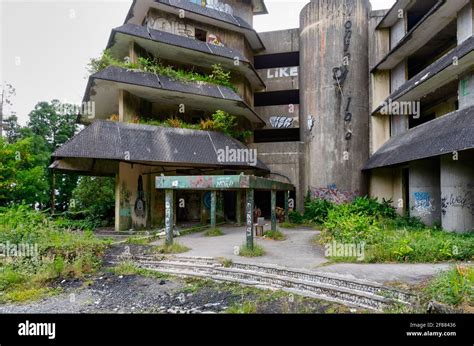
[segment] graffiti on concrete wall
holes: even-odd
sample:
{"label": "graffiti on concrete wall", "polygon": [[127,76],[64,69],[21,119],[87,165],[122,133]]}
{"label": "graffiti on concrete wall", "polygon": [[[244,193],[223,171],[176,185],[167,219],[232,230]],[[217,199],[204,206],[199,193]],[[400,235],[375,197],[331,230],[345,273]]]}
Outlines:
{"label": "graffiti on concrete wall", "polygon": [[342,190],[337,188],[336,184],[331,184],[324,188],[311,188],[310,191],[311,198],[316,199],[320,199],[329,201],[338,204],[349,203],[353,201],[357,196],[359,192],[351,192]]}
{"label": "graffiti on concrete wall", "polygon": [[281,68],[268,69],[266,75],[267,79],[283,78],[290,77],[298,77],[299,71],[298,67],[279,67]]}
{"label": "graffiti on concrete wall", "polygon": [[429,215],[436,210],[434,199],[432,199],[431,194],[427,192],[415,192],[414,195],[414,205],[412,209],[416,211],[418,215],[422,217],[425,216]]}
{"label": "graffiti on concrete wall", "polygon": [[143,179],[141,174],[138,178],[138,182],[137,195],[134,206],[134,212],[136,216],[140,218],[144,218],[146,214],[146,204],[144,191],[143,186]]}
{"label": "graffiti on concrete wall", "polygon": [[293,125],[293,118],[284,116],[275,116],[270,118],[271,127],[281,129],[287,128],[291,128]]}
{"label": "graffiti on concrete wall", "polygon": [[453,194],[447,195],[442,197],[441,204],[441,210],[444,216],[450,208],[459,208],[463,209],[466,208],[470,209],[472,214],[474,215],[474,201],[472,198],[472,194],[470,191],[463,194]]}

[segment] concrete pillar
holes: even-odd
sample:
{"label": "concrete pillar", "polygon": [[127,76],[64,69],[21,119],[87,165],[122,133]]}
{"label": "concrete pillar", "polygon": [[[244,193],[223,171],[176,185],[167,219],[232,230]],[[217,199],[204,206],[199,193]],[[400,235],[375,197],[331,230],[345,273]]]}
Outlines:
{"label": "concrete pillar", "polygon": [[[369,100],[368,79],[369,74],[368,57],[368,16],[370,4],[368,0],[313,0],[302,9],[300,16],[300,74],[299,78],[300,102],[300,128],[301,140],[306,143],[304,182],[304,194],[309,189],[324,189],[335,184],[340,191],[362,194],[367,193],[367,185],[362,169],[369,157]],[[322,161],[326,165],[323,170],[318,166]]]}
{"label": "concrete pillar", "polygon": [[285,218],[285,222],[289,223],[289,193],[290,192],[286,191],[284,193],[284,206]]}
{"label": "concrete pillar", "polygon": [[238,190],[236,194],[236,222],[238,226],[241,226],[242,224],[242,212],[241,208],[242,196],[241,190]]}
{"label": "concrete pillar", "polygon": [[165,224],[166,240],[166,244],[170,246],[173,242],[174,220],[174,190],[169,190],[169,189],[165,191]]}
{"label": "concrete pillar", "polygon": [[271,190],[271,229],[272,231],[276,231],[277,224],[276,215],[276,192],[275,190]]}
{"label": "concrete pillar", "polygon": [[474,33],[474,1],[471,0],[462,10],[458,12],[457,19],[457,37],[458,45],[462,44],[465,41],[471,37]]}
{"label": "concrete pillar", "polygon": [[441,224],[441,201],[440,178],[440,174],[439,159],[435,159],[431,160],[427,160],[410,163],[409,174],[410,216],[419,217],[427,226],[432,226]]}
{"label": "concrete pillar", "polygon": [[125,179],[128,173],[124,164],[119,164],[119,172],[116,176],[115,187],[115,231],[127,231],[133,228],[132,212],[132,192],[129,185],[129,180]]}
{"label": "concrete pillar", "polygon": [[[390,75],[391,83],[391,93],[395,92],[398,89],[404,84],[406,83],[408,74],[407,71],[406,61],[404,60],[392,70]],[[409,127],[409,115],[403,114],[404,115],[396,114],[390,114],[391,128],[391,136],[397,136],[403,134],[407,132]]]}
{"label": "concrete pillar", "polygon": [[470,232],[474,231],[474,156],[471,150],[470,157],[464,156],[468,153],[458,153],[454,155],[449,155],[441,157],[441,170],[442,224],[443,229],[461,233]]}
{"label": "concrete pillar", "polygon": [[253,239],[253,231],[254,227],[253,220],[254,198],[254,191],[253,189],[249,189],[247,190],[246,191],[246,243],[248,248],[253,249],[254,244]]}
{"label": "concrete pillar", "polygon": [[217,195],[216,197],[217,192],[215,191],[211,191],[211,219],[210,217],[211,228],[214,229],[216,228],[216,207]]}

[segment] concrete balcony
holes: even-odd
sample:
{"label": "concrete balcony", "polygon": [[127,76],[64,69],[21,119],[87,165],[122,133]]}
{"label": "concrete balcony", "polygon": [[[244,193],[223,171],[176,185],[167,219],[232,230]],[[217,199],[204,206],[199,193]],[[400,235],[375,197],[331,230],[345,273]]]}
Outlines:
{"label": "concrete balcony", "polygon": [[[389,100],[402,102],[405,101],[416,101],[421,100],[431,94],[439,93],[443,93],[443,87],[450,85],[457,81],[462,74],[470,70],[474,64],[474,37],[471,37],[450,52],[439,59],[405,83],[397,90],[388,97],[384,102],[374,110],[373,115],[380,113],[383,107]],[[457,88],[457,84],[453,85]]]}
{"label": "concrete balcony", "polygon": [[[434,38],[452,22],[456,19],[458,12],[469,3],[470,0],[440,0],[430,10],[398,43],[394,48],[373,67],[372,71],[379,70],[391,70],[401,63],[405,59],[425,47],[426,43]],[[394,25],[398,19],[396,19],[396,11],[392,9],[384,20],[379,24],[379,28],[383,28],[390,24]],[[397,9],[402,9],[401,5],[408,2],[404,0],[398,2],[394,8]]]}
{"label": "concrete balcony", "polygon": [[[144,49],[158,58],[179,63],[207,68],[211,68],[212,64],[219,64],[225,69],[244,76],[250,83],[254,90],[261,90],[265,89],[265,84],[249,60],[238,52],[230,48],[211,44],[194,39],[158,30],[148,29],[144,26],[130,24],[126,24],[113,30],[107,46],[113,56],[122,59],[129,55],[129,51],[130,43],[135,43],[140,47]],[[238,60],[238,64],[234,63]]]}
{"label": "concrete balcony", "polygon": [[112,66],[90,76],[83,102],[92,102],[95,107],[95,116],[82,116],[80,120],[84,123],[89,123],[97,119],[107,119],[113,114],[117,114],[119,107],[119,96],[121,90],[163,107],[178,109],[181,104],[185,105],[186,109],[212,113],[219,109],[235,116],[247,118],[251,123],[264,126],[264,122],[246,102],[230,88],[214,84],[174,80],[170,77]]}

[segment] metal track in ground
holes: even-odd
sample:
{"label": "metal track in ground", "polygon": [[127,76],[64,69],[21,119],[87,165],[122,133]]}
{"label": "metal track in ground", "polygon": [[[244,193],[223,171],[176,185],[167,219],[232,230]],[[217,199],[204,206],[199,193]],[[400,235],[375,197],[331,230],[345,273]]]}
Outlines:
{"label": "metal track in ground", "polygon": [[291,269],[275,266],[229,262],[226,266],[216,259],[203,257],[166,256],[143,255],[130,258],[140,267],[161,272],[184,277],[198,277],[221,281],[233,282],[248,285],[256,286],[269,289],[279,289],[291,293],[339,303],[353,307],[381,311],[395,304],[411,304],[415,298],[413,295],[386,287],[378,284],[360,280],[351,280],[333,275],[322,274],[308,271]]}

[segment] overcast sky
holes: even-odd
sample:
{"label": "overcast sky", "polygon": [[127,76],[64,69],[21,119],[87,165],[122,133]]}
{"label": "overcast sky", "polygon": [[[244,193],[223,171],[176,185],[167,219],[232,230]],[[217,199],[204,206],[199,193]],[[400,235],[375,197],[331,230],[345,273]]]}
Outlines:
{"label": "overcast sky", "polygon": [[[86,66],[90,58],[99,56],[106,45],[112,28],[122,25],[133,0],[63,0],[59,1],[45,0],[0,0],[0,81],[12,84],[16,89],[13,108],[17,113],[22,124],[26,123],[28,114],[38,101],[49,101],[56,98],[63,102],[79,104],[82,100],[87,80]],[[299,27],[299,11],[309,0],[265,0],[269,14],[255,17],[254,27],[260,32]],[[390,8],[396,0],[371,0],[373,9]]]}

